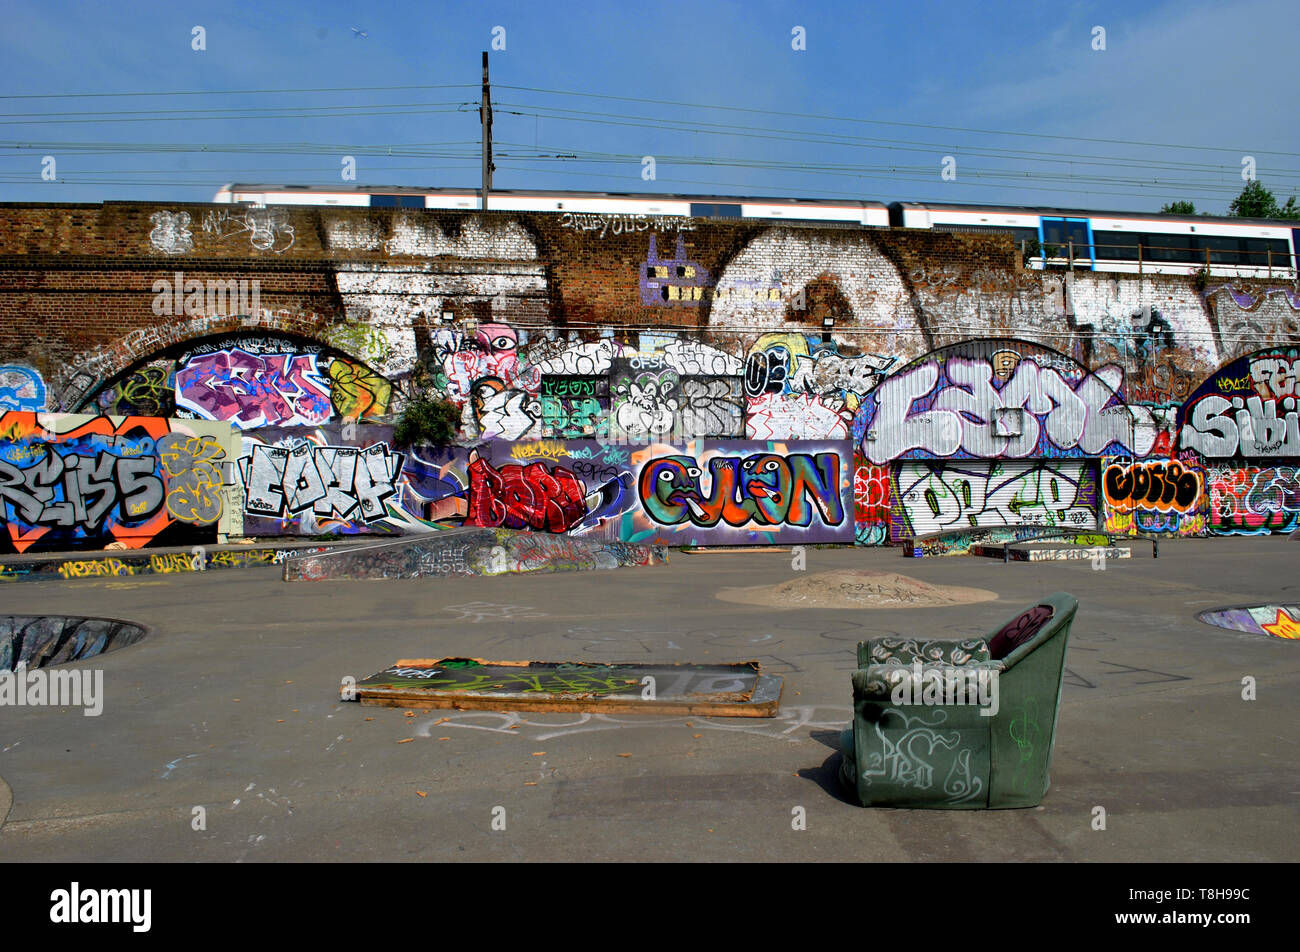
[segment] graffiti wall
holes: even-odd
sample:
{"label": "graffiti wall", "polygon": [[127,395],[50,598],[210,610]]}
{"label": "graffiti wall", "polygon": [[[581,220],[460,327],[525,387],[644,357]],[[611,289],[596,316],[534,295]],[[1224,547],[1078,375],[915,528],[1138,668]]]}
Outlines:
{"label": "graffiti wall", "polygon": [[1139,413],[1125,403],[1122,391],[1124,370],[1113,364],[1091,371],[1067,356],[1024,341],[980,340],[954,345],[926,356],[890,375],[873,391],[853,424],[865,458],[876,465],[898,459],[1088,458],[1119,449],[1144,457],[1154,444],[1154,434],[1135,423]]}
{"label": "graffiti wall", "polygon": [[70,415],[9,411],[0,416],[0,552],[34,552],[78,548],[133,548],[217,541],[218,533],[238,532],[242,523],[233,517],[226,503],[225,477],[234,452],[229,425],[159,418]]}
{"label": "graffiti wall", "polygon": [[1180,448],[1193,450],[1206,458],[1300,457],[1300,348],[1291,347],[1258,352],[1238,359],[1222,367],[1193,392],[1178,413]]}
{"label": "graffiti wall", "polygon": [[40,374],[32,368],[18,365],[0,365],[0,412],[11,410],[28,411],[44,411],[46,402],[46,387]]}
{"label": "graffiti wall", "polygon": [[1101,480],[1105,530],[1110,533],[1203,536],[1208,532],[1208,511],[1210,498],[1207,492],[1205,470],[1191,453],[1180,460],[1171,459],[1138,461],[1114,458],[1103,461]]}
{"label": "graffiti wall", "polygon": [[[394,534],[477,524],[675,544],[826,540],[888,545],[929,533],[1064,525],[1178,535],[1288,531],[1300,462],[1300,299],[1290,273],[1258,280],[1046,271],[1028,268],[1003,237],[691,217],[283,207],[126,206],[99,220],[58,208],[0,209],[0,252],[37,276],[0,304],[0,412],[79,411],[133,424],[155,442],[181,421],[196,435],[231,431],[222,462],[218,522],[261,535]],[[79,546],[139,534],[154,489],[131,495],[134,462],[120,468],[134,513],[108,507],[89,487],[117,466],[79,448],[61,476],[31,476],[31,486],[87,487],[68,529],[55,494],[6,509],[7,531],[52,544],[56,524]],[[460,413],[455,446],[396,448],[391,437],[396,415],[414,398],[445,398]],[[171,534],[211,532],[206,502],[187,510],[178,494]],[[92,317],[68,330],[69,293],[96,299]],[[11,496],[30,478],[5,471]],[[186,482],[159,461],[164,485]],[[46,264],[77,246],[76,264]],[[140,261],[122,266],[123,247]]]}
{"label": "graffiti wall", "polygon": [[853,542],[850,444],[829,442],[704,441],[621,445],[590,440],[487,442],[476,446],[414,447],[404,454],[390,450],[385,427],[360,426],[354,446],[334,445],[335,431],[261,430],[245,435],[239,467],[246,532],[257,535],[416,532],[470,526],[598,536],[605,540],[679,545],[772,542]]}
{"label": "graffiti wall", "polygon": [[1254,465],[1232,462],[1208,464],[1208,518],[1210,532],[1220,535],[1259,535],[1293,531],[1300,527],[1300,469],[1295,465]]}
{"label": "graffiti wall", "polygon": [[242,430],[271,426],[315,426],[334,421],[369,419],[388,414],[393,394],[392,384],[362,363],[324,345],[277,335],[241,334],[212,337],[195,342],[170,357],[154,357],[140,363],[98,392],[93,401],[99,411],[106,414],[161,416],[225,422]]}
{"label": "graffiti wall", "polygon": [[898,542],[917,536],[960,529],[1031,526],[1047,529],[1094,529],[1098,527],[1096,471],[1093,460],[1056,460],[984,462],[910,461],[893,464],[891,478],[891,541]]}

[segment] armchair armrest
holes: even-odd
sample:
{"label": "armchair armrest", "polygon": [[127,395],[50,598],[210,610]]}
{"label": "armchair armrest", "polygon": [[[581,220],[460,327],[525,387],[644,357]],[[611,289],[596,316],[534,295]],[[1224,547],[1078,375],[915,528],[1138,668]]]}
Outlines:
{"label": "armchair armrest", "polygon": [[982,638],[965,639],[960,641],[940,640],[925,640],[888,636],[860,642],[858,646],[858,669],[878,664],[900,664],[909,665],[916,661],[949,665],[961,665],[989,661],[991,657],[987,641]]}

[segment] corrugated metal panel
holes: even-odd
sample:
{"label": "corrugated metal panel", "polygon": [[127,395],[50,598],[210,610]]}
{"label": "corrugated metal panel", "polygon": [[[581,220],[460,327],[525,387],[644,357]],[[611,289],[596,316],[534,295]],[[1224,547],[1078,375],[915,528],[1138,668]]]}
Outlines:
{"label": "corrugated metal panel", "polygon": [[1037,525],[1046,528],[1094,529],[1098,527],[1097,488],[1097,461],[1088,459],[1023,461],[902,461],[891,465],[891,540],[896,542],[926,534],[978,527]]}

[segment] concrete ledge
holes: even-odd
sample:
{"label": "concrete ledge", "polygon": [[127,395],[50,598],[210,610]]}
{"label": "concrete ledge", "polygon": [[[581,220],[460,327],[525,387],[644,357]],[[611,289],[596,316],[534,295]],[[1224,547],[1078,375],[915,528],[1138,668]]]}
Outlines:
{"label": "concrete ledge", "polygon": [[63,580],[82,578],[127,577],[144,575],[184,573],[277,564],[294,555],[318,554],[355,543],[317,543],[304,543],[176,547],[141,550],[105,550],[6,556],[0,559],[0,582]]}
{"label": "concrete ledge", "polygon": [[463,528],[385,543],[287,559],[284,564],[284,581],[318,581],[334,579],[374,579],[429,578],[606,569],[667,563],[667,547],[607,541],[546,533],[490,528]]}

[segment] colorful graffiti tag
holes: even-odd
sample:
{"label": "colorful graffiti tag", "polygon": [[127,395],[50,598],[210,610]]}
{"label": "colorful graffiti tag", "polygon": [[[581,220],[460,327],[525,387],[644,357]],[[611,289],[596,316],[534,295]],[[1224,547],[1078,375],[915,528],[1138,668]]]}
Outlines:
{"label": "colorful graffiti tag", "polygon": [[1209,527],[1214,534],[1237,535],[1256,535],[1290,532],[1300,528],[1300,468],[1294,465],[1261,466],[1235,463],[1227,463],[1208,466],[1209,508]]}
{"label": "colorful graffiti tag", "polygon": [[1265,635],[1291,640],[1300,639],[1300,604],[1268,604],[1270,605],[1217,609],[1200,612],[1197,617],[1204,623],[1225,629]]}
{"label": "colorful graffiti tag", "polygon": [[1300,457],[1300,347],[1255,352],[1223,366],[1194,392],[1178,412],[1179,448],[1194,450],[1207,458],[1248,457]]}
{"label": "colorful graffiti tag", "polygon": [[46,402],[46,386],[40,374],[32,368],[19,365],[0,365],[0,412],[9,410],[28,411],[44,411]]}
{"label": "colorful graffiti tag", "polygon": [[855,524],[855,543],[861,545],[882,545],[888,542],[891,517],[890,492],[891,481],[889,467],[867,463],[859,458],[856,463],[854,478]]}
{"label": "colorful graffiti tag", "polygon": [[1115,448],[1141,457],[1151,450],[1156,434],[1135,424],[1137,418],[1122,396],[1123,369],[1112,364],[1091,372],[1064,355],[1021,341],[968,341],[927,355],[892,375],[873,391],[853,425],[866,459],[878,465],[895,459],[1069,457],[1094,456]]}
{"label": "colorful graffiti tag", "polygon": [[1103,462],[1102,489],[1105,531],[1117,534],[1174,534],[1180,536],[1203,536],[1207,533],[1209,497],[1206,491],[1206,476],[1202,464],[1191,454],[1185,454],[1181,460],[1149,460],[1109,459]]}
{"label": "colorful graffiti tag", "polygon": [[1095,462],[1084,460],[1043,460],[1030,462],[902,462],[893,466],[891,541],[900,542],[911,537],[959,529],[1022,526],[1068,529],[1097,528],[1097,494]]}
{"label": "colorful graffiti tag", "polygon": [[240,460],[240,472],[245,488],[244,513],[264,517],[280,518],[310,509],[314,516],[344,520],[359,519],[368,523],[381,519],[387,513],[383,501],[396,493],[394,482],[401,465],[402,455],[390,453],[386,444],[380,443],[363,449],[345,446],[315,446],[301,440],[290,447],[254,445],[249,456]]}
{"label": "colorful graffiti tag", "polygon": [[231,531],[224,507],[222,462],[228,458],[230,431],[227,426],[143,417],[94,417],[66,414],[40,414],[11,411],[0,416],[0,516],[5,530],[0,536],[0,551],[43,551],[119,544],[128,548],[215,541],[218,531]]}
{"label": "colorful graffiti tag", "polygon": [[223,335],[188,345],[174,358],[153,356],[100,390],[92,402],[103,414],[118,415],[167,416],[228,422],[242,429],[270,426],[315,426],[334,420],[359,420],[388,414],[393,391],[391,382],[363,364],[319,345],[278,336],[277,335]]}

